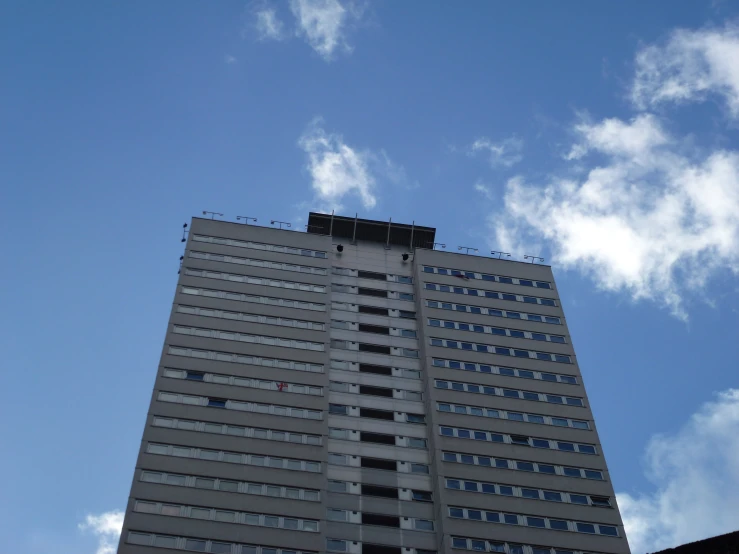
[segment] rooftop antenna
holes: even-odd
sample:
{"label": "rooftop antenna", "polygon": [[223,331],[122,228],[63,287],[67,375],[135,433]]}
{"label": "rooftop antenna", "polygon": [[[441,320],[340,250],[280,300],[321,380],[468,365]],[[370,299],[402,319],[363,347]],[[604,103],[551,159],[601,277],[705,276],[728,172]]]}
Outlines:
{"label": "rooftop antenna", "polygon": [[248,224],[248,222],[251,221],[257,222],[257,218],[250,217],[246,216],[237,216],[237,221],[243,219],[245,224],[249,225]]}
{"label": "rooftop antenna", "polygon": [[216,214],[222,217],[225,214],[216,212],[208,211],[202,211],[203,215],[211,214],[211,219],[213,220]]}
{"label": "rooftop antenna", "polygon": [[538,260],[543,263],[544,262],[544,258],[530,255],[524,255],[524,259],[531,259],[531,263],[535,263],[536,260]]}
{"label": "rooftop antenna", "polygon": [[289,228],[291,227],[291,223],[275,220],[271,220],[270,222],[273,226],[276,222],[279,226],[279,229],[283,229],[282,225],[283,226],[284,225]]}
{"label": "rooftop antenna", "polygon": [[498,259],[502,259],[501,258],[502,255],[506,255],[507,257],[511,257],[511,254],[509,253],[504,252],[500,251],[491,251],[491,255],[498,255]]}
{"label": "rooftop antenna", "polygon": [[475,252],[478,252],[478,249],[476,248],[462,246],[458,246],[458,251],[465,250],[465,254],[469,254],[470,249],[471,250]]}

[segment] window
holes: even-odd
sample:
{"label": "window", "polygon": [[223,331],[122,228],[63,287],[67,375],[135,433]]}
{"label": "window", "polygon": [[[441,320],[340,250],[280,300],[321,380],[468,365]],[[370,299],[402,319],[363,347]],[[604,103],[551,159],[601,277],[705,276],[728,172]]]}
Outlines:
{"label": "window", "polygon": [[592,496],[590,498],[593,506],[604,507],[611,507],[610,502],[608,497]]}
{"label": "window", "polygon": [[384,290],[380,290],[368,288],[360,287],[357,290],[357,294],[361,295],[377,297],[386,298],[388,297],[388,292]]}
{"label": "window", "polygon": [[585,533],[595,533],[595,526],[592,524],[577,522],[576,524],[576,528],[578,532]]}
{"label": "window", "polygon": [[358,343],[358,350],[364,352],[368,352],[384,354],[391,354],[391,348],[388,346],[384,346],[372,344]]}
{"label": "window", "polygon": [[165,536],[159,535],[155,535],[154,546],[174,548],[176,545],[177,537]]}
{"label": "window", "polygon": [[366,385],[359,385],[359,394],[373,396],[378,396],[392,398],[393,396],[393,389],[386,388],[382,387],[378,387]]}
{"label": "window", "polygon": [[328,508],[327,511],[327,519],[333,521],[348,521],[348,515],[345,510],[340,510]]}
{"label": "window", "polygon": [[390,315],[388,309],[368,306],[358,305],[358,313],[364,313],[376,315],[386,316]]}
{"label": "window", "polygon": [[371,525],[400,528],[400,521],[398,517],[396,517],[378,514],[362,513],[361,518],[362,524]]}
{"label": "window", "polygon": [[414,528],[418,530],[433,531],[434,527],[433,522],[429,520],[415,519],[414,522]]}
{"label": "window", "polygon": [[378,374],[383,375],[392,375],[392,369],[393,368],[389,367],[367,364],[359,364],[359,372]]}
{"label": "window", "polygon": [[[362,457],[360,460],[360,467],[379,469],[385,470],[396,471],[397,467],[396,462],[391,460],[383,460],[371,458]],[[346,455],[342,457],[346,460]],[[346,462],[343,464],[346,465]]]}
{"label": "window", "polygon": [[342,540],[331,539],[327,539],[327,550],[337,551],[342,552],[346,552],[348,548],[347,547],[347,542]]}
{"label": "window", "polygon": [[545,520],[544,518],[535,517],[531,517],[529,515],[526,519],[527,523],[527,525],[533,527],[544,528],[546,527]]}
{"label": "window", "polygon": [[359,278],[363,278],[383,281],[387,281],[387,276],[386,274],[368,271],[359,270],[357,275]]}
{"label": "window", "polygon": [[394,421],[394,412],[390,411],[374,409],[366,408],[359,408],[359,416],[364,418],[379,419]]}
{"label": "window", "polygon": [[379,334],[390,335],[390,328],[388,327],[374,325],[362,324],[360,323],[358,326],[358,330],[361,332],[365,332]]}
{"label": "window", "polygon": [[460,548],[467,549],[467,540],[463,538],[452,537],[452,546],[455,548]]}

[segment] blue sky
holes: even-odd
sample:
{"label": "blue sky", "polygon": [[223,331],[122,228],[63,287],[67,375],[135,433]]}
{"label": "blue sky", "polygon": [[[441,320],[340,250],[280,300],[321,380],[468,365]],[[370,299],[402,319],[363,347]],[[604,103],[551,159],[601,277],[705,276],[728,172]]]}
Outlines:
{"label": "blue sky", "polygon": [[293,0],[289,2],[8,2],[0,19],[1,237],[5,263],[1,295],[4,398],[1,407],[4,445],[0,540],[6,551],[111,553],[129,487],[176,280],[182,223],[203,210],[290,222],[301,230],[310,208],[435,226],[450,250],[460,245],[542,256],[552,263],[635,554],[739,528],[739,395],[736,370],[739,248],[739,7],[728,2],[615,3],[373,2]]}

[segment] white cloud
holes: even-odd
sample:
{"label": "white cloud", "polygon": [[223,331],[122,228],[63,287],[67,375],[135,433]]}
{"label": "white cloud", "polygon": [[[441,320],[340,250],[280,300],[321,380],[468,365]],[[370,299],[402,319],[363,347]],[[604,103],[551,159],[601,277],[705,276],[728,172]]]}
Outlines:
{"label": "white cloud", "polygon": [[687,318],[682,299],[686,292],[702,288],[711,276],[727,267],[739,273],[739,153],[721,150],[700,159],[689,158],[672,147],[674,141],[651,115],[643,115],[629,122],[611,119],[595,124],[579,124],[575,130],[581,135],[580,144],[585,152],[599,153],[602,164],[592,164],[583,178],[552,178],[542,186],[529,185],[522,177],[511,179],[506,186],[504,211],[494,220],[499,245],[545,239],[550,244],[555,260],[564,267],[576,268],[591,276],[602,289],[628,292],[636,299],[653,299],[667,305],[676,316]]}
{"label": "white cloud", "polygon": [[481,194],[488,200],[493,200],[494,198],[493,194],[489,186],[482,182],[483,181],[478,181],[474,186],[474,190]]}
{"label": "white cloud", "polygon": [[329,209],[341,209],[341,201],[347,194],[355,194],[359,196],[365,208],[370,209],[376,205],[375,189],[376,183],[370,167],[378,158],[370,151],[360,151],[346,144],[342,136],[334,133],[327,133],[322,127],[322,120],[318,117],[308,127],[297,143],[308,155],[308,163],[306,167],[312,178],[312,187],[320,201],[327,203]]}
{"label": "white cloud", "polygon": [[470,147],[469,154],[474,155],[480,151],[488,153],[490,165],[494,168],[501,166],[510,167],[522,160],[521,151],[523,147],[523,141],[515,136],[496,143],[492,142],[489,138],[481,137],[476,140]]}
{"label": "white cloud", "polygon": [[88,514],[83,523],[78,524],[78,528],[82,531],[91,533],[97,536],[99,541],[97,549],[95,554],[115,554],[123,524],[124,512],[117,510],[96,515]]}
{"label": "white cloud", "polygon": [[631,157],[634,162],[643,155],[648,155],[656,147],[663,145],[668,142],[668,137],[655,116],[648,114],[643,114],[628,122],[613,118],[604,120],[600,123],[595,124],[585,121],[575,125],[574,131],[582,137],[582,142],[575,144],[566,159],[570,160],[582,158],[590,150],[598,150],[606,154],[616,156]]}
{"label": "white cloud", "polygon": [[731,23],[722,28],[709,28],[698,30],[679,29],[672,32],[664,44],[646,46],[636,55],[636,71],[631,93],[632,100],[641,109],[665,103],[684,103],[692,101],[702,101],[712,94],[723,97],[732,117],[739,117],[739,31],[739,25]]}
{"label": "white cloud", "polygon": [[304,37],[310,46],[327,61],[333,60],[337,52],[350,53],[353,48],[348,44],[346,35],[348,24],[361,18],[363,10],[355,3],[336,0],[290,0],[290,8],[297,21],[297,34]]}
{"label": "white cloud", "polygon": [[277,15],[276,10],[272,7],[263,4],[262,7],[255,12],[256,23],[255,24],[258,35],[258,40],[282,40],[287,38],[284,29],[284,25]]}
{"label": "white cloud", "polygon": [[230,65],[234,64],[238,62],[238,59],[235,57],[231,55],[226,55],[224,59],[225,63]]}
{"label": "white cloud", "polygon": [[633,554],[644,554],[736,530],[739,526],[739,389],[730,389],[717,395],[716,400],[703,405],[678,432],[672,435],[659,435],[652,438],[646,450],[645,461],[649,479],[655,484],[657,490],[650,494],[637,494],[619,493],[617,499]]}

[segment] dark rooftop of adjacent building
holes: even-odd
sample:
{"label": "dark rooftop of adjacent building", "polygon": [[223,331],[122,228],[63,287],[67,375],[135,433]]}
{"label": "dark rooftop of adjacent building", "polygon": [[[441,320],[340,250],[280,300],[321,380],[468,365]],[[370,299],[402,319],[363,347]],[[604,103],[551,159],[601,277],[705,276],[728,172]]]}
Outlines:
{"label": "dark rooftop of adjacent building", "polygon": [[409,249],[416,248],[433,248],[436,230],[435,228],[384,221],[371,220],[311,212],[310,211],[307,230],[308,233],[326,235],[354,240],[369,241],[392,245],[404,246]]}
{"label": "dark rooftop of adjacent building", "polygon": [[714,537],[653,553],[654,554],[739,554],[739,531],[738,531]]}

